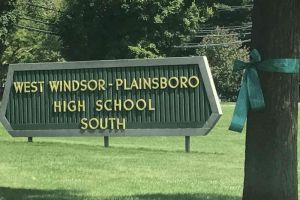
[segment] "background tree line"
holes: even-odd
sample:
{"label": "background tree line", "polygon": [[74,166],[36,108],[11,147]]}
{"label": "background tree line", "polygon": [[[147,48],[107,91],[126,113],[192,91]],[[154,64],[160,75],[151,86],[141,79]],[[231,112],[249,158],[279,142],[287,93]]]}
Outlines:
{"label": "background tree line", "polygon": [[2,74],[5,75],[5,67],[7,63],[71,61],[85,60],[134,58],[147,58],[181,56],[204,55],[208,57],[218,91],[222,99],[234,100],[238,91],[241,75],[232,73],[232,62],[236,59],[247,59],[248,50],[247,43],[243,43],[249,36],[245,27],[251,19],[252,0],[226,0],[222,1],[210,0],[199,1],[191,0],[112,0],[103,1],[95,0],[51,0],[47,1],[35,0],[5,0],[1,2],[0,13],[0,54]]}

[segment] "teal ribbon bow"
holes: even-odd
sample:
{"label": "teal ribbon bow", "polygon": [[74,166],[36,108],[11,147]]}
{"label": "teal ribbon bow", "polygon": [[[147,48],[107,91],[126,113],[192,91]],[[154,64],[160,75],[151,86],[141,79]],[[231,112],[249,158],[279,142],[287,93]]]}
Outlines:
{"label": "teal ribbon bow", "polygon": [[250,63],[245,62],[237,60],[234,64],[233,71],[245,70],[242,81],[240,90],[233,115],[229,130],[238,132],[242,132],[244,125],[246,121],[249,109],[254,110],[261,110],[265,108],[265,104],[263,94],[260,83],[258,75],[257,70],[272,72],[291,73],[298,73],[299,69],[299,59],[269,59],[261,62],[261,57],[259,53],[255,48],[250,53]]}

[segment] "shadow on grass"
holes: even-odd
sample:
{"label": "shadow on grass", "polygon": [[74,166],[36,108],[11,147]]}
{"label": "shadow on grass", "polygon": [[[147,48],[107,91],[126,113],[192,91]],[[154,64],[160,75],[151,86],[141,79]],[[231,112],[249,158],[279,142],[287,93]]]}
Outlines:
{"label": "shadow on grass", "polygon": [[[21,144],[22,144],[33,147],[41,147],[53,145],[57,147],[66,147],[77,148],[77,146],[84,147],[89,150],[98,151],[121,150],[125,150],[131,152],[129,153],[134,153],[138,151],[138,153],[143,152],[148,152],[169,153],[181,153],[185,154],[184,146],[182,146],[182,150],[178,149],[163,149],[158,147],[156,148],[137,146],[127,145],[121,146],[115,145],[114,147],[113,143],[109,148],[106,148],[101,145],[99,145],[94,143],[88,144],[90,143],[74,143],[66,141],[34,141],[33,143],[29,143],[26,141],[0,141],[6,145]],[[210,155],[221,156],[226,154],[223,152],[207,152],[195,150],[191,149],[191,152],[188,153],[191,154]],[[172,148],[171,145],[170,148]]]}
{"label": "shadow on grass", "polygon": [[189,194],[191,193],[181,194],[183,193],[175,194],[162,194],[158,193],[156,194],[150,194],[138,195],[126,196],[112,197],[108,198],[104,198],[104,200],[241,200],[241,198],[236,196],[231,196],[215,194],[205,194],[197,193]]}
{"label": "shadow on grass", "polygon": [[[140,151],[151,152],[168,153],[181,153],[185,154],[186,153],[183,146],[182,150],[175,150],[169,149],[171,150],[166,149],[154,148],[146,147],[142,147],[136,146],[138,147],[126,146],[111,146],[107,149],[120,149],[136,151],[136,150]],[[225,153],[221,152],[206,152],[194,150],[192,148],[191,152],[188,153],[190,154],[194,154],[211,155],[225,155]]]}
{"label": "shadow on grass", "polygon": [[231,196],[215,194],[188,193],[184,194],[180,193],[176,194],[159,194],[161,193],[153,194],[143,194],[123,196],[101,197],[94,197],[88,196],[83,194],[78,191],[70,190],[50,190],[28,189],[18,188],[0,187],[0,200],[239,200],[242,198],[235,196]]}
{"label": "shadow on grass", "polygon": [[[74,191],[60,190],[46,190],[32,189],[14,188],[4,187],[0,187],[0,200],[51,200],[79,200],[78,192]],[[85,199],[82,196],[81,199]]]}

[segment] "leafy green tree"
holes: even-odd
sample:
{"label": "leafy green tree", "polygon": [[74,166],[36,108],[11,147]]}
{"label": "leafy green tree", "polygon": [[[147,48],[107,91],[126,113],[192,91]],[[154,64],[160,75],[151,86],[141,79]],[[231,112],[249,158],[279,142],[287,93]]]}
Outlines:
{"label": "leafy green tree", "polygon": [[28,63],[45,62],[49,62],[64,61],[60,53],[60,42],[58,36],[49,35],[42,33],[34,32],[22,29],[19,29],[13,34],[9,36],[7,42],[9,46],[5,50],[2,60],[6,63]]}
{"label": "leafy green tree", "polygon": [[207,24],[214,26],[215,25],[223,26],[234,25],[242,25],[242,24],[251,22],[251,16],[252,10],[253,0],[226,0],[218,1],[214,0],[214,7],[213,5],[214,14],[207,22]]}
{"label": "leafy green tree", "polygon": [[15,20],[15,16],[12,11],[14,10],[14,1],[6,0],[2,1],[0,1],[0,55],[2,55],[6,45],[6,39],[12,27],[12,24]]}
{"label": "leafy green tree", "polygon": [[196,32],[200,24],[204,22],[210,14],[207,9],[199,9],[200,7],[196,5],[195,1],[173,0],[163,0],[159,1],[155,0],[110,0],[106,1],[94,0],[66,0],[63,11],[58,21],[59,33],[63,42],[63,47],[62,52],[66,59],[71,60],[107,59],[122,58],[151,57],[174,55],[177,50],[172,47],[188,40],[189,35]]}
{"label": "leafy green tree", "polygon": [[[8,44],[7,43],[7,38],[11,31],[13,24],[15,20],[15,15],[13,14],[14,8],[15,5],[13,0],[2,0],[4,1],[0,1],[0,61],[1,61],[2,56],[4,51]],[[0,62],[0,81],[0,85],[1,87],[4,83],[4,81],[6,73],[7,68],[7,64]]]}
{"label": "leafy green tree", "polygon": [[[203,55],[207,56],[210,65],[216,88],[220,97],[225,100],[230,101],[236,100],[237,95],[239,90],[242,74],[239,72],[232,72],[233,64],[236,59],[243,60],[247,60],[248,56],[248,49],[242,46],[242,44],[237,42],[239,39],[233,32],[229,32],[221,29],[216,29],[212,34],[207,36],[203,38],[203,40],[201,44],[205,46],[200,48],[196,51],[198,55]],[[216,43],[216,46],[211,45]]]}
{"label": "leafy green tree", "polygon": [[17,13],[17,17],[16,22],[14,28],[14,32],[7,37],[7,47],[2,58],[2,61],[8,63],[26,63],[58,61],[64,60],[60,54],[60,41],[58,36],[54,34],[55,30],[55,26],[54,22],[58,12],[55,12],[55,10],[59,5],[56,0],[51,0],[46,2],[39,0],[31,0],[29,1],[17,0],[16,5],[15,13]]}

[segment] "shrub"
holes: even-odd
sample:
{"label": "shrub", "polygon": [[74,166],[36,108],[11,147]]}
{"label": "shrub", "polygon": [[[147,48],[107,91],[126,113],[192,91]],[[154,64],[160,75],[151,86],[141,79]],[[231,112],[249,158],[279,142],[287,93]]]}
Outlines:
{"label": "shrub", "polygon": [[[239,90],[242,76],[242,72],[233,72],[233,64],[236,59],[243,60],[247,60],[248,56],[248,48],[244,47],[241,43],[237,43],[241,40],[233,32],[229,32],[218,28],[213,33],[208,35],[204,37],[201,44],[208,45],[200,48],[196,51],[198,55],[203,55],[207,56],[209,62],[213,77],[219,97],[223,100],[228,101],[235,101]],[[221,44],[214,46],[210,44]]]}

